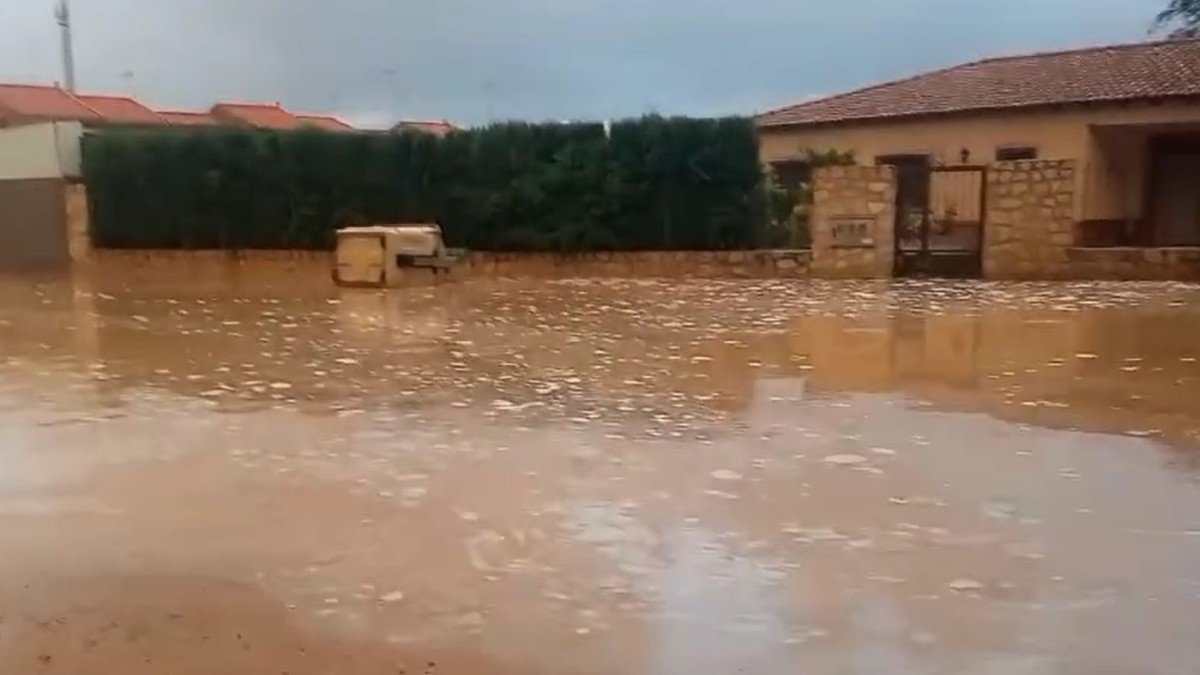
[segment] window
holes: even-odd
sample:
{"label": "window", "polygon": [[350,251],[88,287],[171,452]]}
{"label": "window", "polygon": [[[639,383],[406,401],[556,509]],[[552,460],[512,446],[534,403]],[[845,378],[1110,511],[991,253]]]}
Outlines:
{"label": "window", "polygon": [[1037,149],[1031,146],[1001,146],[996,149],[995,157],[997,161],[1009,161],[1032,160],[1037,158]]}
{"label": "window", "polygon": [[811,181],[812,166],[806,160],[785,160],[771,163],[773,170],[780,184],[784,187],[792,189],[797,188]]}

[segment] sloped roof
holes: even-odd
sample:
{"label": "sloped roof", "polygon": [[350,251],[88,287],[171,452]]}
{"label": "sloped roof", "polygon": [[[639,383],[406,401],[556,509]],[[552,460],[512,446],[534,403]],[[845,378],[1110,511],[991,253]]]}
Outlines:
{"label": "sloped roof", "polygon": [[402,120],[393,126],[393,131],[397,132],[406,131],[418,131],[433,134],[437,136],[444,136],[458,129],[458,127],[446,120]]}
{"label": "sloped roof", "polygon": [[157,114],[169,124],[175,126],[215,126],[220,123],[207,112],[203,111],[167,110],[157,110]]}
{"label": "sloped roof", "polygon": [[297,117],[276,103],[269,104],[251,103],[218,103],[211,110],[210,114],[219,120],[222,115],[231,117],[241,122],[258,128],[283,130],[296,128],[302,124]]}
{"label": "sloped roof", "polygon": [[129,97],[119,96],[74,94],[76,98],[101,116],[106,123],[117,124],[162,125],[166,121],[154,111]]}
{"label": "sloped roof", "polygon": [[0,112],[7,111],[20,117],[51,120],[72,120],[90,123],[98,123],[103,121],[101,115],[63,89],[54,86],[13,84],[0,84]]}
{"label": "sloped roof", "polygon": [[296,116],[302,126],[310,126],[329,131],[355,131],[354,127],[335,117],[328,115],[306,114],[297,114]]}
{"label": "sloped roof", "polygon": [[1200,97],[1200,39],[1178,39],[986,59],[780,108],[761,114],[756,121],[760,127],[825,124],[870,119],[883,119],[1081,103],[1112,102],[1180,97]]}

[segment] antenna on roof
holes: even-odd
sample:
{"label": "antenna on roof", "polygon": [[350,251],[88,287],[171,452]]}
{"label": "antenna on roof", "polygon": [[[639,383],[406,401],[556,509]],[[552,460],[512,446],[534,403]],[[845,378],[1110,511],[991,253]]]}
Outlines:
{"label": "antenna on roof", "polygon": [[69,7],[68,0],[60,0],[55,9],[55,17],[61,30],[61,44],[66,90],[75,93],[75,76]]}

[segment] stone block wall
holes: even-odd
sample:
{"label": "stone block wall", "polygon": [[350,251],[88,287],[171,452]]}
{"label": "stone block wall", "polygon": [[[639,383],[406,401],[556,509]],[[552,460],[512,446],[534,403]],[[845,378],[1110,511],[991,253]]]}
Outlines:
{"label": "stone block wall", "polygon": [[[577,254],[522,252],[472,252],[453,276],[454,280],[472,277],[547,278],[593,277],[638,278],[808,278],[811,255],[809,250],[791,250],[594,252]],[[259,270],[285,274],[300,274],[326,283],[332,278],[333,253],[325,251],[251,250],[147,250],[93,249],[86,262],[98,267],[108,266],[130,272],[151,271],[174,271],[196,278],[244,274]]]}
{"label": "stone block wall", "polygon": [[1068,252],[1074,242],[1075,160],[1028,160],[996,163],[989,167],[987,178],[986,213],[983,240],[983,265],[985,278],[1059,278],[1072,276]]}
{"label": "stone block wall", "polygon": [[780,250],[591,252],[575,254],[513,252],[471,252],[466,264],[470,275],[505,277],[570,277],[575,276],[628,277],[759,278],[805,278],[809,276],[811,251],[800,249]]}
{"label": "stone block wall", "polygon": [[1075,278],[1084,279],[1138,280],[1200,280],[1200,247],[1164,247],[1150,248],[1128,247],[1108,247],[1104,248],[1073,248],[1068,251],[1071,275]]}
{"label": "stone block wall", "polygon": [[[894,244],[896,188],[895,170],[889,166],[833,166],[816,170],[813,177],[812,244],[812,274],[819,277],[874,278],[891,277],[894,270]],[[839,229],[845,227],[865,229],[865,236],[857,241],[849,241]]]}

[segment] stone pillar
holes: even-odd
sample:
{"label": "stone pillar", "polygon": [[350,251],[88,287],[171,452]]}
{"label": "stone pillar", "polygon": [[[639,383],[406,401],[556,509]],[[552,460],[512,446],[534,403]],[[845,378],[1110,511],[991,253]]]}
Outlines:
{"label": "stone pillar", "polygon": [[85,261],[89,258],[92,247],[90,236],[90,227],[88,201],[85,184],[68,182],[64,187],[64,192],[68,251],[71,262],[76,263]]}
{"label": "stone pillar", "polygon": [[985,278],[1062,278],[1070,275],[1069,250],[1072,246],[1074,234],[1075,160],[1029,160],[994,163],[988,171],[983,260]]}
{"label": "stone pillar", "polygon": [[811,223],[813,256],[811,264],[812,275],[820,277],[871,278],[891,277],[894,271],[894,241],[896,182],[894,169],[889,166],[831,166],[814,171],[813,187],[814,191]]}

